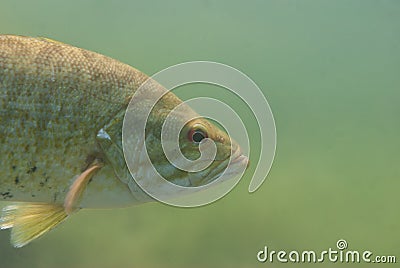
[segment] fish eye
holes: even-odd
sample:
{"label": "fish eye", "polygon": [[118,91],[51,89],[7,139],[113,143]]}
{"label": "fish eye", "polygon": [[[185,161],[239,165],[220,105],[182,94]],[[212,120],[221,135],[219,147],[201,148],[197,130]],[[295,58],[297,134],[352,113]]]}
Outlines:
{"label": "fish eye", "polygon": [[188,139],[192,142],[196,143],[200,143],[203,139],[208,138],[208,135],[205,129],[202,125],[196,124],[190,130],[188,134]]}

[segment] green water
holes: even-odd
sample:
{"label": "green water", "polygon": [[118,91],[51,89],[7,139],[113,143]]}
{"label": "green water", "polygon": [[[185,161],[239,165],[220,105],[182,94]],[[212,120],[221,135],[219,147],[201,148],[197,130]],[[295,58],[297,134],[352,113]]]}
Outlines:
{"label": "green water", "polygon": [[[400,259],[399,220],[400,156],[400,104],[400,1],[343,1],[157,1],[137,3],[133,1],[4,1],[0,3],[0,33],[44,36],[111,56],[150,74],[177,63],[195,60],[207,60],[225,63],[243,71],[259,85],[268,99],[276,120],[278,140],[275,162],[266,181],[254,195],[247,192],[250,176],[246,175],[235,189],[223,199],[211,205],[193,209],[176,208],[156,203],[116,210],[81,211],[47,236],[18,251],[9,246],[9,231],[0,231],[0,267],[270,267],[291,265],[275,263],[258,263],[256,253],[265,246],[275,250],[311,250],[320,251],[335,248],[337,239],[346,239],[351,250],[369,250],[378,255],[395,255]],[[325,262],[315,267],[340,267],[346,264]],[[256,131],[253,122],[248,122],[252,133]],[[367,264],[353,264],[352,267],[365,267]]]}

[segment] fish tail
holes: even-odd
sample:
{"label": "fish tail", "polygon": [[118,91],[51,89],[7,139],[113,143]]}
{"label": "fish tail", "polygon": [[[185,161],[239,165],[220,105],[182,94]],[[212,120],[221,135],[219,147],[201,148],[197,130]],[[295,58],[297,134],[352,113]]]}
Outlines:
{"label": "fish tail", "polygon": [[11,233],[11,244],[16,248],[22,247],[37,238],[43,235],[52,229],[66,219],[68,215],[65,211],[65,209],[62,205],[43,203],[26,203],[22,204],[14,204],[3,208],[0,220],[0,229],[5,229],[12,228]]}

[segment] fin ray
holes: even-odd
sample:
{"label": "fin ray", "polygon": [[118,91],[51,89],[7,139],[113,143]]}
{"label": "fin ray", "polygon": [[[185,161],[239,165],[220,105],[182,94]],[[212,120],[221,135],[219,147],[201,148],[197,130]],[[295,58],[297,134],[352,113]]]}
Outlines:
{"label": "fin ray", "polygon": [[95,172],[100,169],[104,164],[98,160],[95,160],[91,166],[90,166],[75,179],[74,180],[66,196],[63,204],[39,203],[23,203],[10,205],[2,209],[2,214],[0,218],[0,229],[7,229],[11,228],[11,244],[17,248],[22,247],[51,230],[67,218],[71,214],[79,209],[78,204],[86,187],[88,182]]}
{"label": "fin ray", "polygon": [[49,231],[66,219],[68,215],[67,215],[63,206],[62,205],[42,203],[25,203],[27,204],[15,205],[11,205],[4,208],[0,222],[1,229],[12,228],[11,233],[11,242],[14,247],[21,247],[27,244],[33,240],[41,236]]}
{"label": "fin ray", "polygon": [[73,213],[77,208],[76,206],[80,199],[86,187],[88,182],[95,172],[103,166],[100,162],[98,164],[96,160],[93,165],[87,169],[75,179],[70,188],[65,198],[64,203],[65,212],[69,215]]}

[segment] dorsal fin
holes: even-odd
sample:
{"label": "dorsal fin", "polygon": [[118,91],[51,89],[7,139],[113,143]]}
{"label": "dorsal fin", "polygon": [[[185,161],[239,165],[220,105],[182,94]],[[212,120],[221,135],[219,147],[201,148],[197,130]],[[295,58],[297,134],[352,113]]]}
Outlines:
{"label": "dorsal fin", "polygon": [[40,40],[52,43],[61,44],[66,45],[65,43],[55,40],[45,37],[37,37],[38,40]]}

